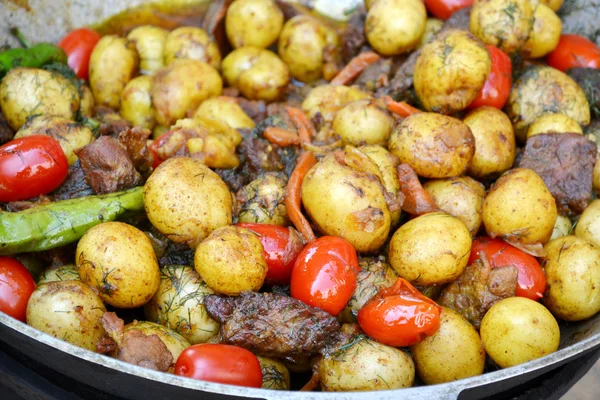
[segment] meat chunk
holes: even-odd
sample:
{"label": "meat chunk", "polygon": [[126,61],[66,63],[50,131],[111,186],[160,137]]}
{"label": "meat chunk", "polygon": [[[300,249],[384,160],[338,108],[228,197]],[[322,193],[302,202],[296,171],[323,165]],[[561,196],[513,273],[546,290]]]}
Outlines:
{"label": "meat chunk", "polygon": [[85,181],[93,190],[97,194],[102,194],[125,190],[142,184],[142,177],[135,169],[132,162],[129,158],[126,151],[120,144],[118,140],[107,136],[103,136],[90,144],[76,151],[81,163],[82,168],[85,174]]}
{"label": "meat chunk", "polygon": [[340,332],[340,325],[335,317],[320,309],[309,306],[302,302],[291,297],[269,293],[244,292],[240,297],[220,297],[212,294],[204,298],[204,304],[211,317],[221,323],[220,333],[222,342],[237,345],[250,350],[257,355],[279,359],[296,364],[303,364],[309,359],[317,355],[327,346],[335,342]]}
{"label": "meat chunk", "polygon": [[519,167],[532,169],[541,177],[555,199],[560,213],[564,215],[578,215],[586,208],[592,193],[592,177],[597,155],[597,145],[584,136],[576,133],[551,133],[531,136],[527,141],[525,149],[519,163]]}
{"label": "meat chunk", "polygon": [[382,58],[369,66],[363,71],[356,81],[355,84],[363,88],[371,91],[375,91],[387,86],[389,83],[389,77],[392,69],[393,59],[386,59]]}
{"label": "meat chunk", "polygon": [[146,172],[150,170],[153,162],[153,157],[148,148],[147,141],[151,134],[150,130],[139,127],[136,127],[124,130],[120,132],[118,139],[121,144],[126,150],[128,155],[136,169],[141,172]]}
{"label": "meat chunk", "polygon": [[471,7],[467,7],[459,10],[453,13],[444,23],[440,31],[440,33],[450,29],[457,29],[464,30],[468,31],[470,26]]}
{"label": "meat chunk", "polygon": [[115,137],[117,137],[121,131],[131,128],[132,124],[128,121],[124,119],[116,112],[112,109],[108,107],[102,106],[95,106],[93,111],[96,118],[100,123],[99,131],[101,135],[109,135]]}
{"label": "meat chunk", "polygon": [[79,159],[69,167],[67,178],[63,182],[52,194],[55,201],[72,199],[91,195],[95,194],[93,190],[87,183],[85,179],[85,174],[81,165],[81,161]]}
{"label": "meat chunk", "polygon": [[256,123],[260,123],[267,118],[267,107],[265,102],[261,100],[248,100],[239,96],[236,100],[237,100],[238,104],[249,117]]}
{"label": "meat chunk", "polygon": [[205,31],[215,39],[219,47],[221,54],[226,54],[229,52],[230,48],[226,35],[224,23],[228,8],[233,1],[234,0],[216,0],[211,3],[203,20],[202,27]]}
{"label": "meat chunk", "polygon": [[367,44],[364,27],[366,19],[366,11],[365,7],[362,7],[355,11],[349,18],[342,36],[342,59],[344,63],[348,63],[351,59],[360,53],[362,48]]}

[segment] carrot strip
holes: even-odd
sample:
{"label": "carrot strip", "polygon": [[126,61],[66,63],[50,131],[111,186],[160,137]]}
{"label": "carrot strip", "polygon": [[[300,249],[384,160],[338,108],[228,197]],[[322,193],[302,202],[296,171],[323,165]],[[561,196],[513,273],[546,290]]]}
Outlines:
{"label": "carrot strip", "polygon": [[316,134],[315,130],[312,124],[309,120],[305,113],[301,109],[294,107],[287,107],[287,111],[298,132],[299,137],[302,144],[307,144],[311,143],[313,134]]}
{"label": "carrot strip", "polygon": [[363,52],[355,57],[332,79],[330,83],[334,85],[345,85],[350,82],[356,78],[370,65],[381,59],[381,57],[377,54],[373,52]]}
{"label": "carrot strip", "polygon": [[404,163],[399,165],[397,169],[400,185],[400,189],[405,198],[404,202],[402,206],[402,210],[410,214],[420,215],[432,212],[440,211],[430,194],[422,186],[416,173],[410,165]]}
{"label": "carrot strip", "polygon": [[266,139],[270,142],[279,146],[284,147],[296,145],[300,145],[300,137],[294,132],[289,131],[278,127],[271,126],[266,128],[263,134]]}
{"label": "carrot strip", "polygon": [[304,178],[311,167],[316,164],[317,160],[312,152],[303,152],[299,157],[295,168],[292,173],[287,185],[285,195],[285,203],[288,215],[293,224],[306,240],[308,242],[314,241],[316,237],[308,221],[302,213],[301,206],[301,186]]}
{"label": "carrot strip", "polygon": [[405,102],[398,102],[394,101],[390,96],[386,96],[384,100],[387,108],[389,111],[401,117],[407,117],[413,114],[421,112],[422,111],[412,106]]}
{"label": "carrot strip", "polygon": [[237,105],[238,101],[237,98],[230,96],[219,96],[218,98],[221,100],[226,101],[232,103],[236,103]]}

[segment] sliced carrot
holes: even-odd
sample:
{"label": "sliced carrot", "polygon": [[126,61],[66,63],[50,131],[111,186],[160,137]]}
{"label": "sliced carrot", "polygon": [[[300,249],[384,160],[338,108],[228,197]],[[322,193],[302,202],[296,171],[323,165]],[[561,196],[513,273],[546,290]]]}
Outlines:
{"label": "sliced carrot", "polygon": [[421,112],[422,111],[414,107],[403,101],[399,102],[394,101],[390,96],[386,96],[384,100],[387,108],[389,111],[401,117],[407,117],[413,114]]}
{"label": "sliced carrot", "polygon": [[330,83],[334,85],[345,85],[347,84],[356,78],[370,65],[378,61],[381,57],[377,54],[373,52],[363,52],[355,57],[332,79]]}
{"label": "sliced carrot", "polygon": [[300,137],[294,132],[289,131],[282,128],[272,126],[268,127],[264,130],[264,137],[272,143],[282,147],[292,146],[296,145],[300,145]]}
{"label": "sliced carrot", "polygon": [[312,142],[312,136],[316,134],[315,130],[312,124],[306,115],[301,109],[294,107],[287,107],[287,111],[298,132],[299,137],[302,144],[307,144]]}
{"label": "sliced carrot", "polygon": [[237,105],[238,101],[237,98],[230,96],[219,96],[218,98],[221,100],[226,101],[232,103],[236,103]]}
{"label": "sliced carrot", "polygon": [[317,163],[316,158],[313,153],[308,151],[302,153],[298,158],[296,166],[288,182],[285,194],[285,203],[288,215],[294,225],[303,236],[307,242],[311,242],[316,239],[315,235],[306,217],[302,214],[301,205],[301,188],[303,180],[310,168]]}
{"label": "sliced carrot", "polygon": [[404,163],[399,165],[397,169],[401,192],[405,198],[401,209],[409,214],[420,215],[432,212],[440,211],[430,194],[422,186],[416,173],[410,165]]}

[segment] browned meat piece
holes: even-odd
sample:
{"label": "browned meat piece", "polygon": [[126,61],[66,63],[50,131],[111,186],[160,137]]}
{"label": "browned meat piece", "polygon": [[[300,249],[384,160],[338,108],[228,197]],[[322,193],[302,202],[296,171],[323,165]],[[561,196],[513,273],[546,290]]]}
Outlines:
{"label": "browned meat piece", "polygon": [[527,141],[525,149],[519,163],[519,167],[532,169],[542,178],[555,199],[560,213],[564,215],[578,215],[586,208],[592,193],[592,177],[597,155],[597,145],[584,136],[576,133],[552,133],[531,136]]}
{"label": "browned meat piece", "polygon": [[227,10],[233,0],[216,0],[211,3],[203,20],[202,28],[215,39],[219,47],[221,54],[226,55],[230,50],[229,42],[226,37],[225,27],[224,23]]}
{"label": "browned meat piece", "polygon": [[136,127],[124,130],[119,134],[118,139],[121,144],[126,150],[128,155],[136,169],[141,172],[146,172],[150,170],[153,162],[153,157],[148,148],[147,141],[151,134],[150,130],[139,127]]}
{"label": "browned meat piece", "polygon": [[371,91],[375,91],[389,85],[389,76],[392,69],[393,60],[388,58],[388,59],[383,58],[372,64],[363,71],[354,84]]}
{"label": "browned meat piece", "polygon": [[81,163],[82,168],[85,174],[85,181],[93,190],[97,194],[102,194],[125,190],[142,184],[142,177],[135,169],[132,162],[129,158],[126,151],[120,144],[118,140],[107,136],[102,136],[97,140],[86,146],[76,151]]}
{"label": "browned meat piece", "polygon": [[455,310],[468,320],[478,329],[484,315],[496,302],[509,297],[514,297],[518,279],[518,271],[516,267],[511,265],[492,269],[487,260],[483,257],[467,267],[458,279],[448,285],[443,291],[437,302],[441,305]]}
{"label": "browned meat piece", "polygon": [[241,97],[236,98],[239,105],[250,118],[257,124],[262,122],[267,116],[267,107],[264,101],[260,100],[248,100]]}
{"label": "browned meat piece", "polygon": [[351,59],[360,53],[362,48],[368,44],[366,39],[364,27],[366,18],[366,8],[363,6],[351,15],[347,23],[342,36],[342,59],[344,63],[348,63]]}
{"label": "browned meat piece", "polygon": [[290,3],[286,1],[279,0],[275,0],[276,3],[283,13],[285,21],[286,21],[298,15],[301,15],[302,13],[299,9],[296,4]]}
{"label": "browned meat piece", "polygon": [[0,112],[0,145],[2,145],[6,143],[12,139],[14,135],[14,133],[12,129],[9,125],[1,111]]}
{"label": "browned meat piece", "polygon": [[452,14],[451,17],[446,20],[443,25],[440,32],[443,32],[450,29],[454,29],[469,30],[470,21],[471,7],[467,7],[457,11]]}
{"label": "browned meat piece", "polygon": [[144,232],[150,239],[159,263],[160,267],[168,265],[193,265],[194,254],[194,250],[184,243],[177,243],[173,242],[161,234],[154,226],[150,225]]}
{"label": "browned meat piece", "polygon": [[95,194],[90,186],[85,182],[85,174],[81,166],[80,160],[78,160],[69,167],[67,178],[63,182],[52,194],[55,201],[64,200],[82,197]]}
{"label": "browned meat piece", "polygon": [[340,325],[335,317],[320,309],[309,306],[302,302],[290,297],[268,293],[244,292],[240,297],[221,297],[214,295],[207,296],[204,301],[205,307],[212,318],[221,323],[220,333],[222,342],[236,345],[250,350],[257,355],[279,359],[295,364],[303,363],[314,356],[319,354],[325,347],[335,342],[340,334]]}
{"label": "browned meat piece", "polygon": [[102,106],[95,106],[93,112],[96,118],[100,123],[99,131],[101,135],[109,135],[117,137],[121,131],[131,128],[132,124],[128,121],[122,118],[119,113],[108,107]]}

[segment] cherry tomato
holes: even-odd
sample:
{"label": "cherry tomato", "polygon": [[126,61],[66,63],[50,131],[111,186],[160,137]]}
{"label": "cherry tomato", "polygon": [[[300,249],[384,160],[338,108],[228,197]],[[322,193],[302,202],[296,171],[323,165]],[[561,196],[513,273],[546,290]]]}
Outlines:
{"label": "cherry tomato", "polygon": [[425,0],[425,5],[428,11],[437,18],[444,20],[446,20],[455,12],[461,9],[472,6],[474,0]]}
{"label": "cherry tomato", "polygon": [[196,344],[185,349],[179,356],[176,362],[174,370],[175,374],[195,379],[219,383],[241,386],[260,388],[262,384],[262,371],[257,357],[249,351],[243,348],[236,346],[221,344]]}
{"label": "cherry tomato", "polygon": [[57,141],[52,137],[41,135],[34,135],[13,140],[0,147],[0,202],[7,202],[27,199],[48,193],[55,189],[63,182],[67,175],[69,166],[65,154]]}
{"label": "cherry tomato", "polygon": [[480,251],[484,253],[492,268],[513,265],[518,269],[518,285],[516,291],[516,296],[525,297],[536,301],[542,297],[546,287],[546,279],[542,269],[536,258],[501,240],[487,237],[479,237],[473,240],[471,252],[468,263],[469,265],[479,258]]}
{"label": "cherry tomato", "polygon": [[312,306],[320,308],[335,316],[341,312],[351,297],[356,287],[356,278],[360,269],[356,252],[352,244],[343,238],[331,236],[325,236],[317,239],[305,247],[297,257],[292,273],[290,286],[291,296]]}
{"label": "cherry tomato", "polygon": [[268,268],[267,276],[265,282],[272,285],[289,285],[293,268],[296,258],[304,246],[304,243],[300,235],[293,229],[275,225],[254,223],[239,223],[236,225],[253,231],[259,235],[259,240],[263,246]]}
{"label": "cherry tomato", "polygon": [[421,293],[406,280],[399,277],[393,286],[383,289],[369,300],[359,311],[357,319],[361,328],[367,335],[384,344],[395,347],[409,346],[417,343],[436,332],[440,324],[441,307]]}
{"label": "cherry tomato", "polygon": [[20,262],[13,258],[9,257],[0,257],[0,311],[18,320],[25,322],[27,304],[30,297],[36,286],[34,281],[29,272]]}
{"label": "cherry tomato", "polygon": [[600,69],[600,49],[596,44],[584,37],[572,34],[565,34],[560,37],[558,45],[547,57],[547,63],[552,67],[560,70],[564,72],[571,68],[582,67]]}
{"label": "cherry tomato", "polygon": [[64,50],[68,57],[68,64],[70,68],[74,70],[78,77],[82,79],[88,79],[89,60],[93,49],[101,37],[97,32],[88,28],[80,28],[72,31],[68,34],[59,42],[59,46]]}
{"label": "cherry tomato", "polygon": [[502,109],[508,98],[510,93],[512,82],[512,64],[508,55],[498,48],[491,45],[486,45],[490,54],[492,62],[490,74],[485,82],[483,87],[475,100],[469,107],[472,109],[487,105],[495,108]]}

